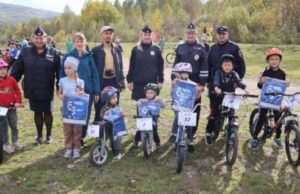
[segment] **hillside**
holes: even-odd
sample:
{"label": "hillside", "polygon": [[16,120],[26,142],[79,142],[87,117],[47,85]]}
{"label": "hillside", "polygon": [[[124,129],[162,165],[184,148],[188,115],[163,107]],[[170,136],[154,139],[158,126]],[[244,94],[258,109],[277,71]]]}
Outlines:
{"label": "hillside", "polygon": [[55,16],[60,15],[60,13],[49,11],[38,9],[17,5],[4,3],[0,3],[0,26],[1,26],[18,23],[19,22],[26,22],[30,20],[31,18],[35,17],[45,19],[49,19]]}

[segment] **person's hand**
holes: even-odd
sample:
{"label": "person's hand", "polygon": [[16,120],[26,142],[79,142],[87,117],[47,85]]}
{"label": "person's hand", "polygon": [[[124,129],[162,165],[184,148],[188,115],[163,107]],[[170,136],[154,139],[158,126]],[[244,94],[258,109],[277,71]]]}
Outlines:
{"label": "person's hand", "polygon": [[157,85],[159,89],[161,89],[163,85],[162,83],[158,83]]}
{"label": "person's hand", "polygon": [[215,87],[214,89],[216,94],[219,95],[223,94],[222,93],[221,89],[219,87]]}
{"label": "person's hand", "polygon": [[291,82],[290,81],[286,81],[286,85],[288,88],[291,84]]}
{"label": "person's hand", "polygon": [[14,105],[16,108],[21,107],[23,107],[23,105],[19,103],[15,103]]}
{"label": "person's hand", "polygon": [[158,101],[157,102],[161,100],[159,96],[156,96],[154,100],[154,101]]}
{"label": "person's hand", "polygon": [[96,95],[95,97],[94,95],[94,100],[96,104],[99,100],[99,95]]}
{"label": "person's hand", "polygon": [[260,78],[260,83],[262,83],[262,84],[266,82],[269,78],[269,77],[264,76]]}
{"label": "person's hand", "polygon": [[133,83],[128,83],[128,89],[131,91],[133,91]]}
{"label": "person's hand", "polygon": [[65,97],[61,94],[59,94],[58,96],[62,101],[64,98]]}
{"label": "person's hand", "polygon": [[126,89],[126,86],[124,80],[123,80],[119,82],[119,88],[120,92]]}
{"label": "person's hand", "polygon": [[60,93],[58,88],[56,91],[56,95],[59,99],[60,97]]}
{"label": "person's hand", "polygon": [[148,101],[146,98],[143,98],[139,100],[140,102],[144,103]]}

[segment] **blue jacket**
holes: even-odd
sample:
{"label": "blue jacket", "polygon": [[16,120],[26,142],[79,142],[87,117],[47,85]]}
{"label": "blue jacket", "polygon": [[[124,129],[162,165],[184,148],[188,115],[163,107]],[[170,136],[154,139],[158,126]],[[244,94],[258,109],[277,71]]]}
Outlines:
{"label": "blue jacket", "polygon": [[99,95],[100,93],[100,84],[98,71],[93,59],[91,52],[87,52],[85,53],[80,57],[76,49],[74,48],[69,52],[64,55],[62,66],[60,73],[60,78],[62,78],[66,76],[64,69],[64,63],[67,57],[72,56],[76,58],[80,61],[77,72],[80,79],[84,80],[85,86],[85,92],[89,94],[95,95]]}

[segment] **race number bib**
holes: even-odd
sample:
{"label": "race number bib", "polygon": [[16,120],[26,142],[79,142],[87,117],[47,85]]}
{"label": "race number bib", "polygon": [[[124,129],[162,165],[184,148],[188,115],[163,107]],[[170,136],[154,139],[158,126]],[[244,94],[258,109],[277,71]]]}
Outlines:
{"label": "race number bib", "polygon": [[179,112],[178,115],[178,125],[183,126],[189,126],[193,127],[196,126],[196,113],[190,112]]}
{"label": "race number bib", "polygon": [[137,120],[136,118],[137,131],[152,131],[153,129],[153,125],[152,118],[138,118]]}
{"label": "race number bib", "polygon": [[99,132],[100,126],[98,125],[89,125],[87,131],[87,136],[93,138],[98,138],[99,136]]}
{"label": "race number bib", "polygon": [[7,112],[8,112],[8,108],[2,107],[0,107],[0,116],[6,116]]}
{"label": "race number bib", "polygon": [[240,105],[241,101],[241,100],[238,96],[230,95],[225,95],[224,100],[223,98],[222,106],[228,107],[229,108],[238,109]]}

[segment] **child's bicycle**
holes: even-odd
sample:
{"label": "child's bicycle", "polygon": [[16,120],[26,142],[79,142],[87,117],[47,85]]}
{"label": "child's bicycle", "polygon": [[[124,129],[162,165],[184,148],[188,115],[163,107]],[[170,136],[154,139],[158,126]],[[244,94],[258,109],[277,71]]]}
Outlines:
{"label": "child's bicycle", "polygon": [[225,95],[220,109],[221,113],[216,119],[216,126],[212,134],[212,138],[214,142],[218,138],[220,131],[224,131],[225,134],[224,134],[226,142],[226,146],[225,150],[226,156],[226,161],[228,165],[233,165],[235,162],[237,158],[238,146],[238,130],[239,126],[238,117],[235,112],[237,112],[234,110],[238,110],[240,105],[240,101],[246,98],[256,98],[259,96],[257,95],[243,94],[227,93],[222,94]]}
{"label": "child's bicycle", "polygon": [[194,113],[194,112],[198,106],[202,105],[199,103],[195,105],[192,111],[188,111],[188,112],[182,110],[182,108],[178,102],[177,101],[173,101],[174,104],[178,106],[178,111],[179,109],[178,116],[178,130],[177,132],[175,145],[176,147],[176,171],[178,174],[182,172],[183,164],[186,158],[187,149],[188,144],[188,140],[186,136],[185,137],[187,127],[192,127],[196,126],[196,113]]}
{"label": "child's bicycle", "polygon": [[96,166],[100,166],[104,164],[107,161],[108,157],[108,149],[106,145],[106,128],[108,124],[108,121],[103,120],[94,124],[99,125],[99,135],[97,139],[96,138],[96,143],[92,146],[89,157],[90,162],[94,165]]}
{"label": "child's bicycle", "polygon": [[[292,112],[293,108],[296,104],[300,104],[300,91],[292,94],[274,93],[266,93],[265,95],[277,96],[279,95],[284,96],[283,100],[285,107],[279,111],[278,115],[274,115],[273,110],[269,109],[267,115],[265,124],[263,126],[263,134],[258,137],[259,142],[261,145],[265,143],[267,138],[271,138],[274,132],[281,124],[285,124],[285,148],[287,157],[290,164],[297,167],[300,163],[300,131],[298,123],[298,116]],[[250,127],[250,133],[253,138],[254,126],[258,119],[259,111],[258,107],[252,111],[249,123]],[[275,123],[275,116],[279,116],[279,117]]]}
{"label": "child's bicycle", "polygon": [[141,138],[144,155],[145,159],[146,158],[150,157],[152,153],[153,137],[153,126],[156,125],[159,117],[160,107],[160,105],[159,105],[153,101],[151,102],[153,103],[142,103],[137,106],[137,112],[138,116],[134,116],[135,119],[136,117],[137,130],[140,131]]}

